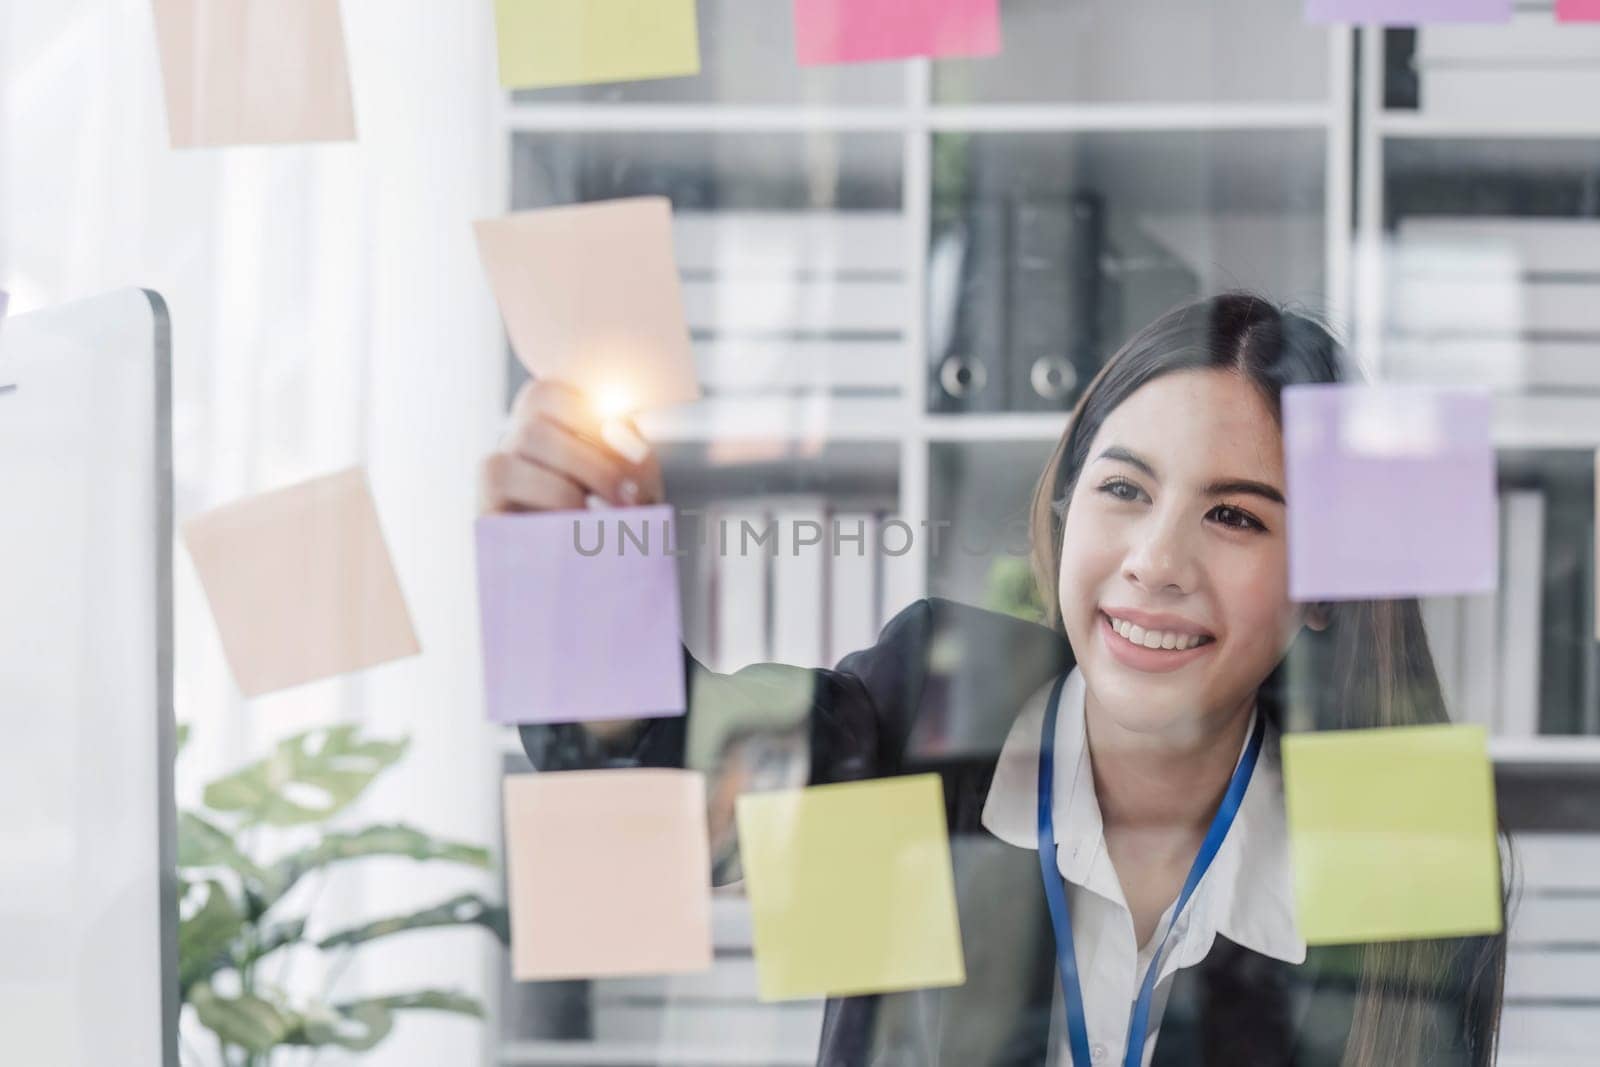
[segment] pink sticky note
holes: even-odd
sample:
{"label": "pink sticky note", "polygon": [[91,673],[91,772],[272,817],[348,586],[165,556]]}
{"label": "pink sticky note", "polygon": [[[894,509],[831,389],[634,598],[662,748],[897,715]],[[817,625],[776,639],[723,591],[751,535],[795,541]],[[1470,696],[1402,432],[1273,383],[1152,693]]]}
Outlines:
{"label": "pink sticky note", "polygon": [[476,531],[479,593],[487,711],[492,721],[508,724],[562,722],[682,715],[685,707],[679,592],[670,506],[487,516],[478,519]]}
{"label": "pink sticky note", "polygon": [[1579,22],[1600,21],[1600,0],[1557,0],[1556,13],[1558,21]]}
{"label": "pink sticky note", "polygon": [[1498,516],[1495,462],[1490,430],[1492,402],[1486,393],[1407,386],[1305,385],[1285,388],[1283,398],[1290,592],[1297,601],[1440,596],[1476,593],[1495,589],[1498,577]]}
{"label": "pink sticky note", "polygon": [[338,0],[153,0],[171,141],[175,148],[251,144],[348,141],[356,136],[345,45]]}
{"label": "pink sticky note", "polygon": [[564,380],[601,405],[622,410],[647,409],[697,399],[700,394],[674,254],[670,202],[662,197],[640,197],[523,212],[475,224],[480,252],[517,356],[533,375]]}
{"label": "pink sticky note", "polygon": [[354,469],[236,502],[186,520],[182,533],[211,607],[227,658],[242,692],[250,697],[372,666],[420,652],[364,471]]}
{"label": "pink sticky note", "polygon": [[711,967],[710,868],[704,778],[697,772],[673,769],[620,769],[513,775],[502,783],[514,977],[519,981],[703,971]]}
{"label": "pink sticky note", "polygon": [[1000,26],[998,0],[794,0],[795,30],[798,59],[803,66],[896,59],[920,56],[992,56],[1000,51]]}
{"label": "pink sticky note", "polygon": [[1307,0],[1306,13],[1307,20],[1314,23],[1373,23],[1385,25],[1420,25],[1432,23],[1505,22],[1512,18],[1513,0]]}

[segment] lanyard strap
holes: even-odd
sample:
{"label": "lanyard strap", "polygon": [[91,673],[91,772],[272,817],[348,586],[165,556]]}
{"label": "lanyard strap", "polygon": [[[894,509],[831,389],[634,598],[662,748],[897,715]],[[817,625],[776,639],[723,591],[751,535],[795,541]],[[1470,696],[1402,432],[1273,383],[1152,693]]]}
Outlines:
{"label": "lanyard strap", "polygon": [[[1048,702],[1041,741],[1038,776],[1038,855],[1051,922],[1054,930],[1070,1051],[1074,1067],[1089,1067],[1091,1062],[1084,1009],[1064,882],[1057,865],[1053,818],[1054,748],[1059,699],[1067,674],[1063,672],[1055,681]],[[1156,948],[1132,1008],[1124,1067],[1141,1067],[1153,995],[1166,943],[1182,912],[1223,843],[1236,816],[1258,760],[1264,737],[1264,718],[1258,711],[1252,734],[1183,885],[1166,930]]]}

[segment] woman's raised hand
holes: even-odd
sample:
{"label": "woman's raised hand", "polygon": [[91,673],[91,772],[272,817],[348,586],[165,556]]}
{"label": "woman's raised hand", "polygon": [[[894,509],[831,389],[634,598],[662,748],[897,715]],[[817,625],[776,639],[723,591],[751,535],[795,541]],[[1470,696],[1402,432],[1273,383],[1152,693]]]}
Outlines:
{"label": "woman's raised hand", "polygon": [[483,513],[584,509],[592,495],[609,505],[624,506],[659,503],[665,498],[659,459],[629,419],[602,420],[576,388],[555,380],[531,380],[521,387],[513,403],[509,426],[497,449],[481,461],[480,498]]}

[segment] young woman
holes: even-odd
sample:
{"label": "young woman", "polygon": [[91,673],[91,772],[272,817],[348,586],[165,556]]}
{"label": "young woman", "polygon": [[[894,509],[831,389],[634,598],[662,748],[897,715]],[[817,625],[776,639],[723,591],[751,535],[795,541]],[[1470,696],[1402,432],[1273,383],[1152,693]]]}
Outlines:
{"label": "young woman", "polygon": [[[818,1063],[1343,1065],[1357,1067],[1493,1063],[1504,959],[1502,937],[1307,949],[1294,926],[1278,742],[1283,727],[1326,729],[1444,721],[1447,714],[1414,600],[1298,604],[1289,599],[1280,394],[1286,384],[1341,381],[1341,350],[1321,325],[1248,294],[1228,294],[1169,312],[1117,351],[1085,391],[1038,483],[1032,509],[1034,568],[1049,615],[1046,627],[933,598],[906,607],[884,629],[877,644],[824,671],[764,664],[721,676],[688,656],[690,716],[758,708],[799,687],[805,695],[800,733],[812,784],[938,769],[944,782],[968,981],[958,988],[838,999],[828,1002]],[[581,507],[591,493],[622,504],[661,499],[659,466],[620,455],[572,391],[544,383],[523,390],[505,446],[484,464],[485,507],[495,510]],[[524,745],[537,768],[683,762],[688,721],[674,719],[615,725],[524,727]],[[968,756],[935,755],[925,739],[958,720]],[[710,813],[724,851],[728,812]],[[712,788],[714,806],[727,807],[737,789]]]}

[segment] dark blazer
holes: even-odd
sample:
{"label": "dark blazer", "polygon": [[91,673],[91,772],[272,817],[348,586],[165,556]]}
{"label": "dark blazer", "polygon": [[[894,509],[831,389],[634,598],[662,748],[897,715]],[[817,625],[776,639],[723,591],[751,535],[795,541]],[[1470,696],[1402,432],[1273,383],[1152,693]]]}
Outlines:
{"label": "dark blazer", "polygon": [[[849,654],[832,670],[759,663],[729,675],[709,671],[685,650],[690,713],[707,703],[758,706],[775,693],[808,690],[812,699],[798,730],[808,738],[810,784],[935,771],[943,782],[967,979],[962,987],[828,1000],[817,1063],[824,1065],[1038,1065],[1046,1062],[1054,980],[1054,944],[1034,850],[1016,848],[987,833],[980,820],[1001,746],[1027,697],[1075,662],[1064,636],[1033,623],[933,597],[912,604],[887,623],[874,647]],[[1352,1023],[1360,954],[1356,949],[1312,949],[1304,965],[1291,966],[1219,938],[1204,962],[1176,973],[1152,1061],[1162,1067],[1195,1064],[1241,1067],[1339,1064]],[[687,719],[645,720],[630,736],[602,745],[581,727],[522,726],[523,745],[536,769],[634,765],[679,766],[684,761]],[[1483,1020],[1470,1018],[1465,993],[1437,1001],[1438,1065],[1484,1063],[1467,1052],[1483,1038]]]}

